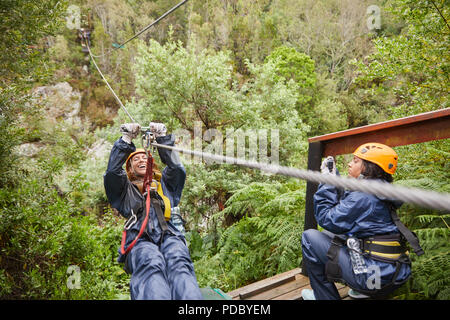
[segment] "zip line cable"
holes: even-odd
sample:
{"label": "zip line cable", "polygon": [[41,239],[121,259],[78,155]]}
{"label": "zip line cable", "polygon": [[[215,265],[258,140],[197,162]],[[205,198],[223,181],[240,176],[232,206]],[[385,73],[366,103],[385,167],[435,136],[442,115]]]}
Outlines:
{"label": "zip line cable", "polygon": [[87,40],[83,34],[83,38],[87,47],[89,54],[93,63],[97,70],[100,74],[102,78],[118,102],[119,104],[128,116],[132,122],[136,122],[134,119],[127,110],[125,106],[123,104],[110,85],[100,69],[97,64],[93,56]]}
{"label": "zip line cable", "polygon": [[244,159],[212,154],[199,151],[188,150],[177,147],[168,146],[156,143],[151,143],[151,146],[164,148],[192,155],[200,158],[213,160],[220,163],[237,165],[254,169],[258,169],[269,173],[291,177],[318,183],[330,184],[340,188],[368,193],[387,199],[394,199],[424,207],[450,212],[450,194],[446,193],[442,193],[415,188],[408,188],[374,180],[366,180],[330,175],[332,174],[323,174],[317,171],[305,170],[276,165],[267,164],[254,161],[249,161]]}
{"label": "zip line cable", "polygon": [[[415,188],[410,188],[394,185],[373,180],[366,180],[323,174],[317,171],[305,170],[247,160],[244,159],[212,154],[199,151],[194,151],[181,148],[164,145],[152,142],[150,145],[192,155],[201,159],[209,159],[220,163],[236,165],[264,171],[269,173],[291,177],[318,183],[330,184],[340,188],[368,193],[382,198],[399,200],[405,202],[415,204],[424,207],[450,212],[450,194],[446,193],[442,193]],[[96,68],[119,104],[128,116],[132,122],[137,123],[125,107],[113,89],[110,85],[95,61],[94,57],[89,46],[87,39],[83,36],[85,42],[90,56]],[[172,12],[187,0],[168,11]],[[149,28],[148,27],[134,37],[134,38]],[[133,40],[129,39],[127,42]]]}
{"label": "zip line cable", "polygon": [[170,9],[150,24],[130,38],[121,44],[118,45],[103,54],[99,55],[93,55],[92,53],[92,56],[97,58],[102,57],[111,53],[115,50],[122,48],[124,45],[133,40],[143,33],[147,31],[150,28],[158,23],[170,14],[181,6],[185,4],[188,0],[184,0],[179,3]]}
{"label": "zip line cable", "polygon": [[100,74],[102,78],[118,102],[121,107],[125,112],[131,120],[132,122],[136,122],[134,118],[130,114],[125,107],[115,92],[110,85],[95,61],[94,57],[102,57],[110,53],[114,50],[123,47],[127,43],[131,41],[140,35],[159,22],[174,11],[187,2],[189,0],[183,0],[175,6],[166,12],[156,20],[150,24],[133,36],[117,47],[101,55],[97,56],[93,55],[93,54],[89,45],[89,41],[86,38],[84,34],[82,34],[82,38],[84,41],[88,50],[90,56],[96,68]]}

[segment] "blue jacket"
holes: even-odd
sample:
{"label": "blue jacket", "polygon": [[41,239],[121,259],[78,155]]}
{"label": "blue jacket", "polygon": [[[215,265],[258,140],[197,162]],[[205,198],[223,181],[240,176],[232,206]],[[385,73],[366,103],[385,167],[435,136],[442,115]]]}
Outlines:
{"label": "blue jacket", "polygon": [[[347,191],[340,197],[337,188],[331,185],[321,184],[314,196],[314,202],[315,216],[317,221],[320,226],[329,231],[336,234],[343,234],[352,235],[358,238],[363,238],[379,234],[395,233],[399,232],[391,218],[389,208],[384,199],[381,199],[373,195],[357,191]],[[401,203],[391,201],[398,209]]]}
{"label": "blue jacket", "polygon": [[[137,149],[133,144],[128,144],[120,138],[114,144],[110,156],[106,172],[104,175],[104,185],[107,197],[112,207],[118,210],[123,217],[129,218],[131,214],[131,210],[137,207],[141,207],[141,211],[136,213],[138,216],[138,222],[133,225],[127,232],[125,248],[134,240],[138,233],[145,217],[145,200],[138,188],[128,178],[123,166],[129,155]],[[181,163],[177,152],[173,152],[167,149],[158,148],[159,155],[163,163],[167,165],[162,172],[161,184],[164,195],[169,198],[172,208],[178,206],[182,193],[186,177],[185,169]],[[159,243],[162,232],[157,219],[155,210],[151,205],[149,220],[147,227],[142,237],[149,237],[155,243]],[[172,134],[156,138],[157,143],[167,145],[173,146],[175,138]],[[176,236],[184,238],[180,231],[173,225],[171,221],[167,221],[169,231]],[[120,254],[118,262],[124,262],[124,257]],[[153,232],[151,229],[151,224],[153,227]]]}
{"label": "blue jacket", "polygon": [[[357,191],[345,191],[342,196],[335,186],[324,184],[320,184],[318,189],[314,196],[314,207],[316,220],[321,227],[335,234],[343,234],[359,238],[364,238],[375,235],[394,233],[400,233],[392,220],[388,206],[386,201],[393,203],[396,208],[401,206],[401,202],[378,198],[377,196]],[[367,265],[375,264],[379,266],[381,271],[381,277],[383,283],[389,282],[395,271],[395,265],[390,263],[378,261],[364,256]],[[404,263],[396,280],[401,281],[410,276],[410,266]]]}

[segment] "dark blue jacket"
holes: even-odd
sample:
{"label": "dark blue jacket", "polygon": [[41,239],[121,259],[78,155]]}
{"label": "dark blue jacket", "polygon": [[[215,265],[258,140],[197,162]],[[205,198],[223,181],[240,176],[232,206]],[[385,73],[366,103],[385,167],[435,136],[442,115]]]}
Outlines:
{"label": "dark blue jacket", "polygon": [[[131,216],[131,209],[138,207],[142,209],[138,212],[134,211],[138,216],[138,222],[128,230],[126,240],[125,249],[133,241],[139,232],[142,223],[145,217],[145,200],[138,188],[128,178],[123,166],[129,155],[137,149],[133,144],[128,144],[120,138],[114,144],[111,152],[106,172],[104,175],[104,185],[107,197],[112,207],[118,210],[123,217],[128,218]],[[185,169],[181,163],[177,152],[173,152],[167,149],[158,148],[158,152],[162,162],[167,165],[162,172],[161,183],[164,195],[169,198],[172,207],[178,206],[180,200],[186,177],[186,173]],[[151,205],[149,220],[146,230],[142,236],[150,238],[153,243],[159,243],[162,232],[157,219],[156,212]],[[156,143],[173,146],[175,137],[171,135],[156,138]],[[185,238],[169,220],[167,222],[170,232],[176,236]],[[118,261],[123,262],[124,257],[120,256]],[[153,230],[149,227],[153,225]]]}
{"label": "dark blue jacket", "polygon": [[[338,234],[343,234],[352,235],[358,238],[363,238],[374,235],[392,233],[398,233],[398,230],[391,218],[389,208],[386,202],[387,200],[381,199],[373,195],[357,191],[345,191],[341,198],[336,187],[325,184],[321,184],[314,196],[314,206],[316,219],[319,225],[331,232]],[[392,202],[398,208],[401,204],[398,202]]]}
{"label": "dark blue jacket", "polygon": [[[400,233],[392,220],[388,206],[386,202],[389,201],[397,208],[401,206],[401,202],[384,199],[381,199],[373,195],[357,191],[345,191],[341,197],[336,186],[324,184],[320,184],[318,189],[314,196],[314,207],[316,220],[321,227],[335,234],[343,234],[359,238],[363,238],[375,235],[394,233]],[[389,282],[395,271],[395,264],[378,261],[365,257],[367,265],[375,264],[380,267],[382,280],[384,283]],[[410,266],[406,264],[402,264],[400,273],[397,277],[398,281],[405,279],[410,276]]]}

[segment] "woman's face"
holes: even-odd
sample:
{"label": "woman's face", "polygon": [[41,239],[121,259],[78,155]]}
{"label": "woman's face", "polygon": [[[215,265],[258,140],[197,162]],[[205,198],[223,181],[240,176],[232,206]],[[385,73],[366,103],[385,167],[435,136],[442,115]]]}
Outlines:
{"label": "woman's face", "polygon": [[147,155],[144,153],[139,153],[135,155],[134,155],[132,159],[131,160],[131,167],[135,175],[139,177],[143,177],[145,176],[147,160]]}
{"label": "woman's face", "polygon": [[359,176],[362,172],[364,167],[362,159],[356,156],[354,156],[352,160],[348,163],[348,172],[349,176],[356,178],[360,177]]}

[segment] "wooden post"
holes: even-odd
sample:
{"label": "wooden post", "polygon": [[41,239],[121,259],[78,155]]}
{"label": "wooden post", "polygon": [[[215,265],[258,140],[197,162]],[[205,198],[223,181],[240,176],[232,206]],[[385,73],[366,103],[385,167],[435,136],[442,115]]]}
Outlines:
{"label": "wooden post", "polygon": [[[313,197],[318,188],[318,184],[308,181],[307,183],[305,201],[305,211],[304,230],[313,229],[317,229],[317,223],[314,214]],[[308,158],[308,170],[320,171],[321,162],[323,151],[323,146],[322,142],[318,141],[309,143]],[[307,275],[306,267],[304,263],[302,263],[302,274]]]}
{"label": "wooden post", "polygon": [[[317,229],[317,223],[314,216],[313,197],[318,188],[318,184],[308,181],[307,183],[306,192],[305,215],[304,230],[311,229]],[[323,144],[320,142],[313,142],[309,144],[308,159],[308,170],[320,171],[321,162],[323,150]]]}

